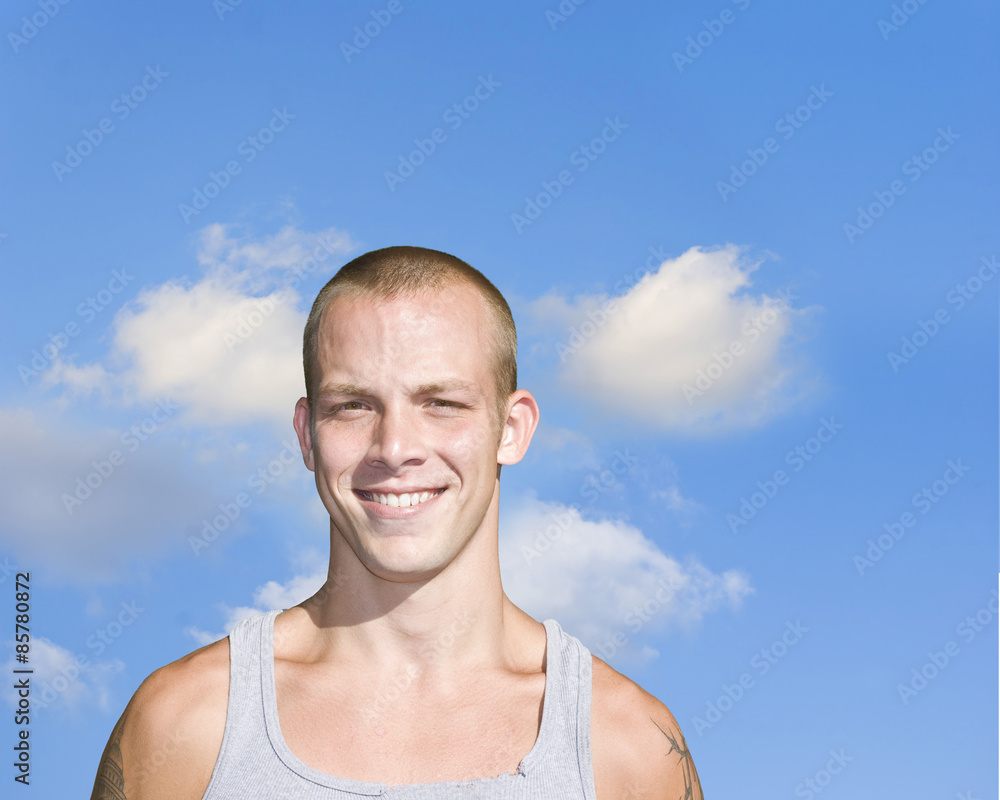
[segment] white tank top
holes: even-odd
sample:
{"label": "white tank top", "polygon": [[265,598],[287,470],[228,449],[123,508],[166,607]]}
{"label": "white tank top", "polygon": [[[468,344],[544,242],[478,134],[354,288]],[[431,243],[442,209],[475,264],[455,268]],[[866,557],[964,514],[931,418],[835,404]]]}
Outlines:
{"label": "white tank top", "polygon": [[307,766],[291,752],[279,729],[274,675],[273,624],[280,609],[241,621],[229,636],[231,672],[226,728],[219,756],[203,800],[356,800],[367,797],[382,797],[388,800],[443,800],[447,798],[475,798],[479,800],[596,800],[590,748],[591,654],[577,638],[565,633],[555,620],[544,620],[547,640],[546,674],[541,724],[535,744],[514,773],[468,781],[396,785],[357,781],[336,777]]}

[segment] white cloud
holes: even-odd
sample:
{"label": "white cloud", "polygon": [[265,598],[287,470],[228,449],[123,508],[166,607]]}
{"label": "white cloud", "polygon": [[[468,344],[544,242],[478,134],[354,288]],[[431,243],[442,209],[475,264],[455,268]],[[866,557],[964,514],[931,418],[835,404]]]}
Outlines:
{"label": "white cloud", "polygon": [[312,595],[316,593],[326,580],[327,574],[327,565],[324,560],[309,574],[296,576],[284,584],[274,581],[270,581],[258,588],[254,595],[254,606],[262,610],[268,610],[277,608],[286,609],[297,605]]}
{"label": "white cloud", "polygon": [[640,629],[655,633],[677,624],[687,626],[698,622],[703,615],[723,607],[736,608],[751,590],[747,576],[733,569],[717,575],[695,560],[682,563],[664,553],[638,529],[619,519],[587,520],[574,508],[529,497],[507,510],[501,524],[500,551],[504,587],[513,602],[537,618],[553,617],[592,648],[609,641],[617,632],[630,640]]}
{"label": "white cloud", "polygon": [[56,386],[61,384],[71,388],[74,393],[85,396],[95,391],[100,391],[106,394],[110,381],[110,377],[103,365],[98,363],[90,364],[79,367],[65,361],[58,354],[53,360],[48,370],[43,374],[42,381],[43,386]]}
{"label": "white cloud", "polygon": [[116,389],[134,403],[167,396],[183,406],[186,419],[215,426],[266,420],[288,429],[295,400],[303,394],[301,339],[307,311],[299,309],[301,297],[296,289],[304,276],[334,270],[341,256],[355,247],[347,235],[333,228],[310,234],[288,225],[272,237],[256,241],[234,235],[232,227],[216,224],[201,230],[197,259],[207,272],[196,282],[173,280],[144,290],[115,316],[109,362],[117,372],[100,364],[72,365],[59,362],[48,372],[45,379],[79,393]]}
{"label": "white cloud", "polygon": [[[109,710],[110,685],[116,675],[124,669],[124,663],[117,659],[106,661],[95,661],[84,655],[78,656],[44,637],[34,636],[31,642],[30,660],[31,676],[31,706],[33,710],[62,706],[74,710],[90,707],[96,707],[103,711]],[[11,680],[5,693],[7,704],[16,709],[19,698]],[[22,668],[13,655],[4,666],[4,674],[8,676],[14,675],[13,670]]]}
{"label": "white cloud", "polygon": [[684,497],[680,491],[679,487],[675,485],[671,485],[666,488],[654,491],[651,496],[654,499],[663,501],[669,510],[681,513],[694,513],[702,508],[697,502],[690,498]]}
{"label": "white cloud", "polygon": [[347,234],[334,228],[329,228],[314,234],[307,234],[288,224],[276,234],[257,241],[232,236],[233,226],[215,223],[199,231],[200,243],[197,260],[210,272],[229,271],[238,272],[244,281],[263,278],[267,272],[273,270],[294,272],[295,268],[304,264],[310,273],[318,267],[309,268],[309,259],[323,261],[329,256],[350,253],[356,246]]}
{"label": "white cloud", "polygon": [[[0,528],[0,548],[25,563],[36,564],[74,581],[107,580],[131,560],[147,558],[172,541],[180,544],[184,531],[219,501],[201,471],[190,468],[183,449],[166,430],[171,420],[161,415],[159,425],[148,414],[156,408],[154,404],[127,421],[120,430],[83,431],[54,420],[40,420],[34,411],[23,409],[0,409],[0,505],[4,513],[4,523]],[[135,424],[138,437],[129,430]]]}
{"label": "white cloud", "polygon": [[563,364],[561,378],[577,394],[618,415],[665,430],[704,433],[757,425],[790,405],[807,390],[788,348],[795,317],[804,314],[782,298],[750,294],[751,276],[760,264],[748,261],[740,248],[729,246],[712,250],[692,248],[679,257],[665,261],[656,272],[646,275],[608,309],[609,297],[598,295],[577,296],[570,301],[550,293],[529,306],[536,319],[560,320],[572,333],[556,347]]}
{"label": "white cloud", "polygon": [[255,590],[251,605],[232,608],[224,605],[219,607],[225,616],[223,632],[211,632],[192,627],[188,628],[185,632],[201,645],[212,643],[228,635],[239,622],[252,616],[275,609],[287,609],[295,606],[314,594],[320,589],[327,579],[328,561],[326,556],[315,551],[311,551],[301,555],[297,560],[298,567],[305,570],[284,583],[269,581]]}
{"label": "white cloud", "polygon": [[139,398],[169,396],[182,404],[191,418],[209,424],[242,423],[264,418],[288,425],[296,399],[302,395],[301,334],[306,316],[296,308],[295,297],[289,290],[259,297],[247,297],[240,289],[219,277],[210,277],[188,288],[172,282],[140,295],[136,308],[125,308],[115,320],[115,353],[129,364],[122,377],[124,385]]}

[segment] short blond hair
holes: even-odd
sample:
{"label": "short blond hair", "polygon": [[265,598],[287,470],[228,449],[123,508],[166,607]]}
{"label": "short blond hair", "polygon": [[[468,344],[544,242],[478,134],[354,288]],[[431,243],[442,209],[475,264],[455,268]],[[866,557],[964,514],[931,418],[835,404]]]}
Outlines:
{"label": "short blond hair", "polygon": [[508,303],[498,289],[480,272],[462,260],[441,251],[411,246],[395,246],[368,252],[344,265],[321,290],[313,304],[305,327],[303,339],[303,363],[307,397],[311,407],[317,387],[319,334],[324,313],[333,299],[341,295],[379,300],[410,296],[426,291],[440,291],[450,286],[465,284],[474,289],[484,303],[492,322],[489,333],[491,366],[496,390],[495,405],[499,424],[503,425],[507,400],[517,390],[517,342],[515,325]]}

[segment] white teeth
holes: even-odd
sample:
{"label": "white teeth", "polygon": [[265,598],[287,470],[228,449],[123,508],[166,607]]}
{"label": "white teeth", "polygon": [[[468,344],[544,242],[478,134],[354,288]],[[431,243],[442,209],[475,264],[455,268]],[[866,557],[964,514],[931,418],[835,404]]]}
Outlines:
{"label": "white teeth", "polygon": [[365,493],[373,500],[382,505],[386,505],[392,507],[409,507],[418,505],[441,493],[437,491],[434,492],[426,491],[421,493],[414,492],[410,493],[404,493],[397,495],[389,493]]}

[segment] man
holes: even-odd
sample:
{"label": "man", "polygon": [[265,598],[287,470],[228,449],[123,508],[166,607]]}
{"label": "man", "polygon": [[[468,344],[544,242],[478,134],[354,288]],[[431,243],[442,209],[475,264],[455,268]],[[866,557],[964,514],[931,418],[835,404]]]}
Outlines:
{"label": "man", "polygon": [[553,621],[538,623],[512,604],[501,587],[498,550],[499,479],[501,467],[523,459],[540,416],[534,397],[516,386],[516,336],[508,305],[494,286],[476,270],[451,255],[419,248],[397,247],[367,253],[343,267],[318,295],[306,326],[303,352],[307,395],[295,405],[294,424],[304,459],[331,519],[331,555],[327,582],[318,593],[294,608],[246,620],[229,636],[153,673],[139,688],[113,731],[100,765],[93,797],[135,800],[258,798],[457,797],[703,800],[699,780],[678,725],[664,705],[590,653]]}

